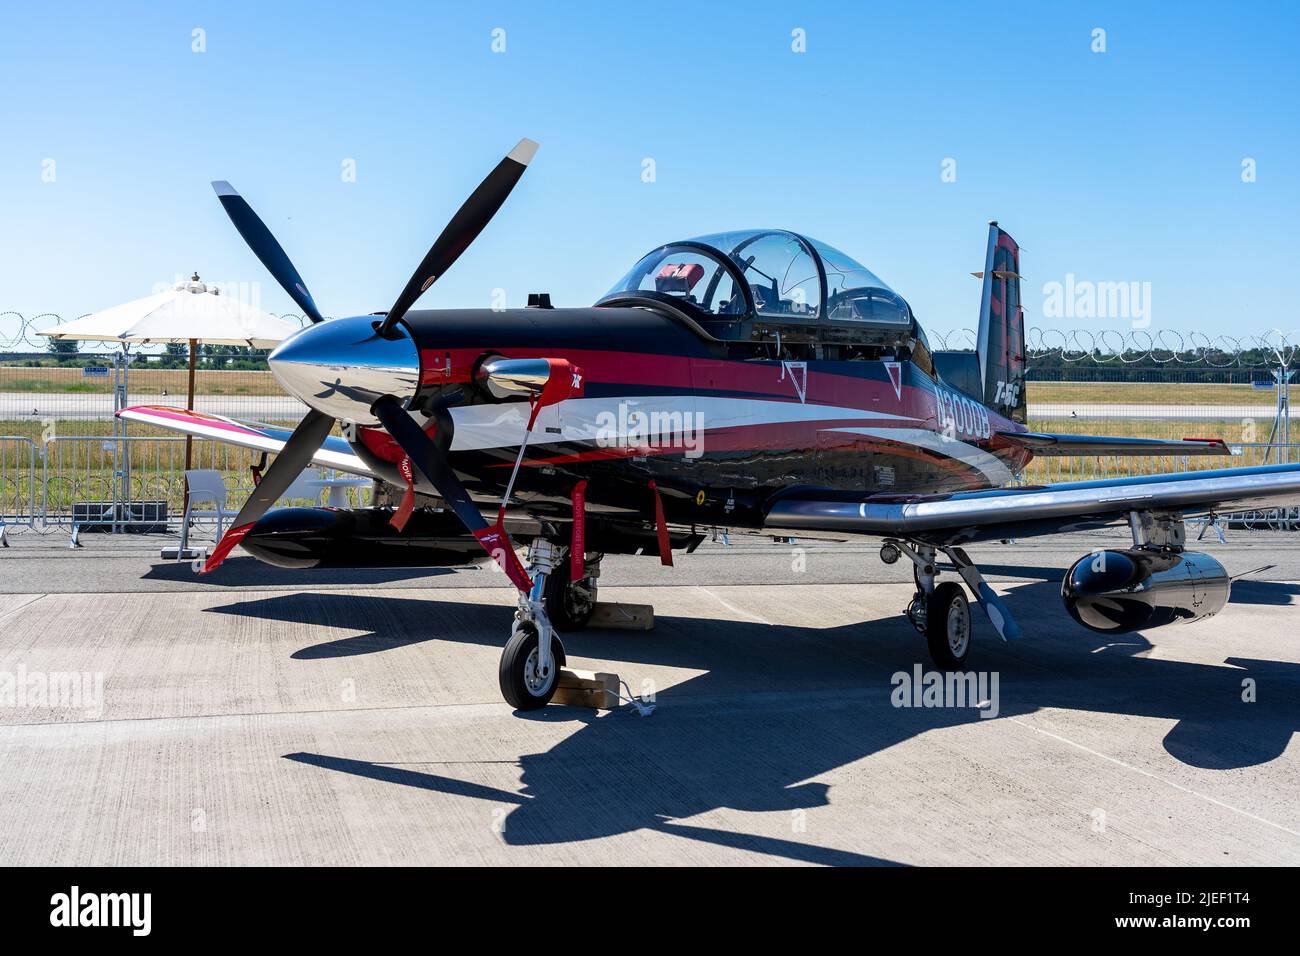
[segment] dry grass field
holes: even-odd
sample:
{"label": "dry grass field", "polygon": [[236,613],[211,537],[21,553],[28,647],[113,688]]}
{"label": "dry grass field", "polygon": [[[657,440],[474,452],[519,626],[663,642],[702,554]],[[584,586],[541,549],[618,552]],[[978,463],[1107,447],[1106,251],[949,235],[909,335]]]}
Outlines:
{"label": "dry grass field", "polygon": [[1257,390],[1247,384],[1192,383],[1188,384],[1150,383],[1056,382],[1028,382],[1026,393],[1028,403],[1077,404],[1221,405],[1259,404],[1270,405],[1275,400],[1272,390]]}
{"label": "dry grass field", "polygon": [[[107,394],[113,392],[112,374],[101,377],[86,377],[81,368],[0,366],[0,392],[21,392],[47,394],[68,393]],[[280,395],[285,394],[268,370],[201,370],[196,372],[196,395]],[[187,391],[187,369],[154,369],[132,367],[128,374],[129,387],[132,394],[167,394],[184,396]]]}

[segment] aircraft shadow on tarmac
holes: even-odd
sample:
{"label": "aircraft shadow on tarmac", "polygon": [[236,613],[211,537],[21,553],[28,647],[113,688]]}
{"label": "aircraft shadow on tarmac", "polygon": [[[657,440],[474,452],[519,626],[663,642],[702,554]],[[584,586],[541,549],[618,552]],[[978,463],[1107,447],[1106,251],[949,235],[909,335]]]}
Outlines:
{"label": "aircraft shadow on tarmac", "polygon": [[[930,730],[981,721],[976,709],[892,707],[892,675],[928,661],[923,643],[906,622],[894,617],[829,628],[771,626],[752,622],[659,616],[653,633],[587,631],[564,637],[568,655],[627,663],[618,668],[634,678],[638,662],[706,671],[659,692],[655,715],[643,720],[625,711],[603,714],[572,708],[548,708],[522,719],[580,721],[583,726],[545,753],[521,756],[523,792],[515,793],[409,768],[438,761],[438,751],[413,753],[398,766],[341,756],[301,753],[285,755],[292,761],[388,783],[513,805],[504,834],[507,844],[530,845],[578,841],[646,829],[806,862],[880,864],[888,861],[804,842],[725,832],[675,822],[720,808],[773,812],[815,808],[831,801],[827,784],[808,781]],[[999,717],[1026,715],[1047,707],[1177,721],[1162,741],[1167,753],[1191,767],[1226,770],[1262,764],[1280,757],[1300,723],[1300,664],[1228,658],[1223,667],[1135,656],[1152,646],[1138,633],[1107,638],[1077,627],[1061,610],[1057,583],[1016,586],[1007,601],[1022,622],[1033,621],[1032,636],[1004,645],[980,619],[971,668],[999,673]],[[364,636],[305,648],[292,655],[298,659],[376,652],[425,640],[494,645],[505,641],[511,607],[317,593],[260,599],[213,610],[225,613],[307,623],[321,621],[369,632]],[[1202,623],[1178,628],[1179,637],[1202,649],[1214,641],[1215,629]],[[1257,682],[1257,702],[1243,702],[1243,679]]]}
{"label": "aircraft shadow on tarmac", "polygon": [[336,585],[375,586],[422,580],[434,575],[454,573],[458,568],[336,568],[295,570],[271,566],[250,557],[239,557],[226,560],[216,572],[200,577],[193,568],[191,561],[165,561],[154,564],[140,579],[187,583],[198,582],[216,587],[243,588],[291,587],[307,588]]}
{"label": "aircraft shadow on tarmac", "polygon": [[1236,604],[1275,606],[1287,606],[1299,603],[1296,599],[1300,594],[1300,584],[1288,582],[1274,582],[1244,579],[1234,582],[1231,594],[1231,603]]}

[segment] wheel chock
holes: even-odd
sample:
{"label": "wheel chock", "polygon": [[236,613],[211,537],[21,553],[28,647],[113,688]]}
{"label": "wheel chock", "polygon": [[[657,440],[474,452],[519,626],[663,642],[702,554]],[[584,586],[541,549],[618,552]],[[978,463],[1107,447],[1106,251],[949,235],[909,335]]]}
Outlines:
{"label": "wheel chock", "polygon": [[161,548],[160,555],[162,559],[178,561],[187,560],[195,560],[207,557],[207,549],[203,549],[172,547]]}
{"label": "wheel chock", "polygon": [[653,629],[654,624],[654,615],[653,606],[612,602],[603,602],[597,601],[588,623],[588,627],[596,627],[644,631]]}
{"label": "wheel chock", "polygon": [[561,668],[557,678],[557,685],[551,702],[555,704],[563,704],[609,710],[617,709],[620,704],[619,688],[620,682],[618,675],[611,673],[571,670]]}

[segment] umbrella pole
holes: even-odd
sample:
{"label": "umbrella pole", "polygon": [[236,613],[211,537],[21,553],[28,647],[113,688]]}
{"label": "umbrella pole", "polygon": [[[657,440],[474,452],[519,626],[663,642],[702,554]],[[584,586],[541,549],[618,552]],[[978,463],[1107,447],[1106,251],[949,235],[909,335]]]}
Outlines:
{"label": "umbrella pole", "polygon": [[[189,339],[188,372],[187,410],[193,410],[195,398],[196,350],[197,340]],[[192,469],[192,436],[186,435],[185,468],[187,472]],[[188,477],[186,477],[184,485],[185,496],[188,502]]]}

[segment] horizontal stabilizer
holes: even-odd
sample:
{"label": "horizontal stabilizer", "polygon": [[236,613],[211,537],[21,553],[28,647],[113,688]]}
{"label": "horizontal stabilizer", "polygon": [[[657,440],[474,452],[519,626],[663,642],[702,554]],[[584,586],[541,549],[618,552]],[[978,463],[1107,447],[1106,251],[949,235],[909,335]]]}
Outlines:
{"label": "horizontal stabilizer", "polygon": [[999,438],[1018,443],[1029,449],[1036,456],[1072,457],[1106,455],[1134,456],[1193,455],[1231,455],[1230,448],[1220,439],[1206,439],[1188,438],[1174,440],[1025,432],[997,432]]}

